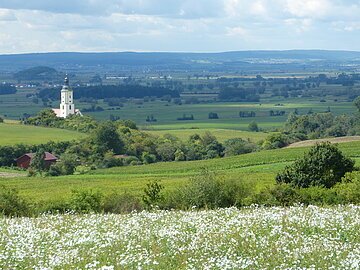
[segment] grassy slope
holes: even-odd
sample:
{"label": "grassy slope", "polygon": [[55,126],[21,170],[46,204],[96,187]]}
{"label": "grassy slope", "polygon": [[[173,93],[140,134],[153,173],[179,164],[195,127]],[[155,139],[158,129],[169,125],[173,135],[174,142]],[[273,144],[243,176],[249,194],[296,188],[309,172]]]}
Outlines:
{"label": "grassy slope", "polygon": [[[201,167],[205,167],[215,171],[221,176],[227,179],[237,179],[253,183],[258,190],[267,185],[272,185],[276,174],[287,164],[302,155],[308,148],[290,148],[276,150],[266,151],[233,157],[201,161],[161,163],[141,166],[135,166],[123,167],[94,171],[90,174],[84,175],[66,176],[54,178],[30,178],[24,177],[16,178],[0,179],[0,185],[18,188],[21,194],[27,197],[38,201],[45,200],[53,200],[68,197],[73,189],[98,189],[105,193],[109,193],[115,190],[119,192],[127,191],[133,193],[140,194],[148,180],[157,179],[161,179],[167,190],[173,189],[182,184],[192,176],[199,172]],[[341,149],[348,155],[360,161],[360,142],[346,143],[340,145]]]}
{"label": "grassy slope", "polygon": [[0,123],[0,145],[11,145],[19,143],[30,144],[37,144],[44,143],[51,140],[54,141],[65,141],[69,140],[76,139],[86,136],[86,135],[78,132],[65,130],[61,129],[47,128],[23,125],[11,123]]}

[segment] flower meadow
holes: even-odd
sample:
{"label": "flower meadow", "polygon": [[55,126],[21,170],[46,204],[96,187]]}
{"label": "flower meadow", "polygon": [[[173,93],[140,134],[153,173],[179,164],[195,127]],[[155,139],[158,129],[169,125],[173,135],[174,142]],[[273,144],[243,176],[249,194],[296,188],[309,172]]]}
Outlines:
{"label": "flower meadow", "polygon": [[263,207],[231,208],[206,211],[161,211],[133,213],[125,215],[103,215],[99,214],[79,215],[44,215],[37,218],[0,218],[0,269],[360,269],[360,207],[351,205],[325,208],[312,206],[297,206],[286,208],[277,207],[267,208]]}

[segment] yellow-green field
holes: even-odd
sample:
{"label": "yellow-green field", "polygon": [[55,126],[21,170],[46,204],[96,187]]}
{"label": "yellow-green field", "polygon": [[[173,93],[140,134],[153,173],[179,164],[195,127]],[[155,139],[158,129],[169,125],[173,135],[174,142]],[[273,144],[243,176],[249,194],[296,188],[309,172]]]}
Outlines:
{"label": "yellow-green field", "polygon": [[253,132],[237,130],[225,129],[209,129],[203,128],[201,129],[182,129],[166,130],[162,130],[146,131],[149,133],[155,135],[161,136],[166,134],[170,134],[175,136],[184,141],[188,139],[192,135],[196,134],[203,135],[207,132],[209,132],[217,138],[221,143],[229,139],[236,138],[249,139],[254,142],[257,142],[266,138],[270,134],[263,132]]}
{"label": "yellow-green field", "polygon": [[6,123],[0,123],[0,145],[12,145],[20,143],[27,144],[38,144],[45,143],[49,141],[67,141],[81,138],[87,135],[78,132],[60,129],[49,128],[30,126],[18,124],[15,122]]}
{"label": "yellow-green field", "polygon": [[[149,165],[120,167],[93,171],[89,174],[57,177],[26,177],[0,178],[0,185],[16,188],[20,191],[20,194],[35,201],[42,201],[57,200],[68,198],[71,194],[71,190],[88,189],[99,190],[105,193],[110,193],[116,191],[120,193],[126,191],[136,194],[141,194],[148,180],[161,180],[166,190],[173,190],[183,184],[192,176],[200,172],[201,168],[206,168],[216,171],[218,175],[227,179],[241,180],[253,184],[256,189],[261,189],[266,186],[275,184],[275,176],[282,168],[302,155],[308,148],[289,148],[275,150],[265,151],[232,157],[217,159],[199,161],[159,163]],[[359,166],[360,158],[360,142],[352,142],[340,144],[340,148],[346,155],[355,159]]]}

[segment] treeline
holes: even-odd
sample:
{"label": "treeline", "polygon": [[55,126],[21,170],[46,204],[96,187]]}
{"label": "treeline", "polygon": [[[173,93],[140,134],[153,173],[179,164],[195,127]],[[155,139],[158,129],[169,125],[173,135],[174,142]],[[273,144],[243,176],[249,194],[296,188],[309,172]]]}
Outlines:
{"label": "treeline", "polygon": [[0,84],[0,95],[13,94],[15,94],[17,91],[16,87],[10,84]]}
{"label": "treeline", "polygon": [[[105,99],[108,98],[142,98],[147,97],[154,96],[159,98],[165,96],[169,96],[172,98],[176,98],[180,97],[179,92],[162,87],[155,87],[136,85],[97,85],[99,86],[78,87],[74,89],[74,99],[85,98]],[[38,97],[44,99],[50,99],[55,100],[59,98],[59,89],[43,89],[38,92]]]}
{"label": "treeline", "polygon": [[220,90],[218,97],[219,100],[228,101],[250,102],[259,102],[260,100],[260,93],[263,93],[263,89],[251,88],[233,88],[227,87],[225,88]]}

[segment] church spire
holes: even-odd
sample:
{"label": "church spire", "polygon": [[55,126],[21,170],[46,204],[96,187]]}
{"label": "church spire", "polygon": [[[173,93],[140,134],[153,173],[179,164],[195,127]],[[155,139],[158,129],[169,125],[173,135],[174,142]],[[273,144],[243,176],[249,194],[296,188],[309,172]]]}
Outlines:
{"label": "church spire", "polygon": [[69,87],[69,81],[68,74],[66,74],[64,81],[64,85],[68,87]]}

